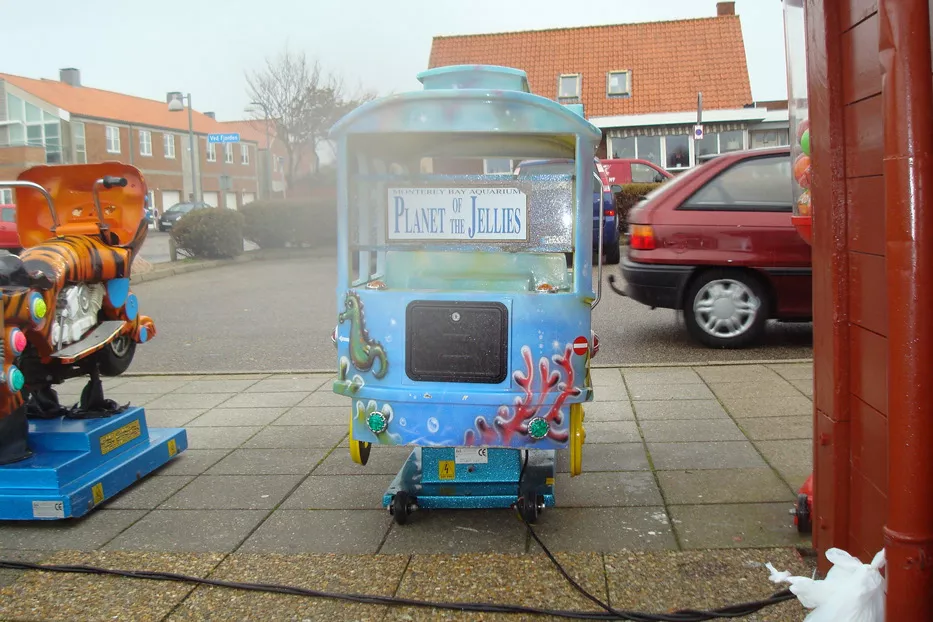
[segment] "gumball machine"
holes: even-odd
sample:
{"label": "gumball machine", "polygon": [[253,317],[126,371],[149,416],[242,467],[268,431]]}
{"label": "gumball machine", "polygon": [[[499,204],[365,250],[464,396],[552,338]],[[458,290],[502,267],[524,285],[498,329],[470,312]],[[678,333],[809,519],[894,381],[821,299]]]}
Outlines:
{"label": "gumball machine", "polygon": [[793,180],[795,201],[792,220],[799,234],[810,244],[812,235],[812,212],[810,187],[811,181],[811,164],[810,131],[808,115],[806,40],[803,0],[783,0],[784,16],[788,103],[791,143],[791,156],[793,164]]}

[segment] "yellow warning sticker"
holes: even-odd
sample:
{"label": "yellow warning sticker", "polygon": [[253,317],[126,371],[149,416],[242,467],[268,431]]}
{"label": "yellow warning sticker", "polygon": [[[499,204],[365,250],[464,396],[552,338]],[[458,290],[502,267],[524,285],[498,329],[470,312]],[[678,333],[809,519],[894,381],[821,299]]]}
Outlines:
{"label": "yellow warning sticker", "polygon": [[170,439],[167,444],[168,452],[170,458],[177,454],[177,450],[176,439]]}
{"label": "yellow warning sticker", "polygon": [[555,482],[554,478],[552,477],[547,477],[545,481],[545,484],[548,486],[553,486]]}
{"label": "yellow warning sticker", "polygon": [[439,461],[439,471],[438,476],[440,480],[451,480],[455,479],[456,464],[454,460],[447,460],[445,461]]}
{"label": "yellow warning sticker", "polygon": [[104,500],[104,493],[101,481],[92,487],[92,495],[94,504],[96,505],[100,503]]}
{"label": "yellow warning sticker", "polygon": [[100,437],[100,444],[101,454],[104,455],[137,438],[141,435],[141,428],[139,420],[137,419],[128,424]]}

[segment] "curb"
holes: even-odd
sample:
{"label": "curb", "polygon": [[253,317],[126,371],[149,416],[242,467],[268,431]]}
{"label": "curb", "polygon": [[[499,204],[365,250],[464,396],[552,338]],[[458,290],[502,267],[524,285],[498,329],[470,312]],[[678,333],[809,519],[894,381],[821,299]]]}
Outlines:
{"label": "curb", "polygon": [[[229,376],[242,375],[290,375],[331,374],[336,373],[336,369],[288,369],[284,370],[242,370],[197,372],[191,371],[169,372],[156,371],[152,372],[126,372],[120,376],[133,377],[206,376],[212,376],[225,375]],[[730,361],[718,361],[683,363],[679,362],[671,363],[618,364],[590,365],[594,369],[662,368],[674,367],[719,366],[812,363],[813,358],[799,358],[797,359],[773,359]]]}
{"label": "curb", "polygon": [[153,264],[153,270],[145,273],[131,275],[131,284],[135,284],[162,279],[172,276],[214,268],[223,267],[240,263],[248,263],[254,261],[290,259],[332,255],[335,250],[331,248],[313,248],[309,249],[275,249],[248,251],[232,259],[220,260],[205,260],[183,261],[157,264]]}

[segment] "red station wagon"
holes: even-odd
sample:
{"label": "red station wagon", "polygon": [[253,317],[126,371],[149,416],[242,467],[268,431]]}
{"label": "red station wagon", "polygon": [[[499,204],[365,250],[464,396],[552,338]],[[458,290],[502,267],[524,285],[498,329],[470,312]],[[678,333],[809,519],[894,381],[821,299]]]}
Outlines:
{"label": "red station wagon", "polygon": [[15,205],[9,204],[0,205],[0,249],[7,250],[15,254],[19,253],[21,249],[21,245],[16,222],[16,216]]}
{"label": "red station wagon", "polygon": [[620,267],[626,282],[624,294],[648,306],[682,310],[689,335],[707,346],[730,348],[749,346],[762,335],[768,318],[784,321],[810,321],[812,316],[811,249],[791,223],[792,202],[791,165],[789,147],[726,153],[680,175],[649,193],[629,214],[630,245]]}

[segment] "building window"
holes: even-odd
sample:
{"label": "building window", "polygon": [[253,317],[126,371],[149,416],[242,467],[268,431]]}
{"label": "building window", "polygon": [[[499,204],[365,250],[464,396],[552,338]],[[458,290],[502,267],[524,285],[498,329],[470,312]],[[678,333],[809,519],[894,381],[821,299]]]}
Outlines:
{"label": "building window", "polygon": [[226,163],[233,163],[233,147],[232,143],[224,143],[224,157]]}
{"label": "building window", "polygon": [[75,159],[76,163],[83,164],[87,163],[85,126],[83,122],[72,121],[72,134],[75,153]]}
{"label": "building window", "polygon": [[0,188],[0,204],[13,204],[13,190],[8,188]]}
{"label": "building window", "polygon": [[634,137],[618,138],[613,137],[609,139],[610,143],[610,149],[613,159],[632,159],[636,158],[636,142]]}
{"label": "building window", "polygon": [[783,146],[789,146],[789,129],[776,129],[774,130],[758,130],[749,132],[749,136],[750,148],[761,148]]}
{"label": "building window", "polygon": [[561,99],[572,99],[579,98],[581,90],[581,76],[578,74],[569,74],[567,75],[561,75],[559,79],[559,88],[558,97]]}
{"label": "building window", "polygon": [[688,168],[690,165],[689,144],[690,136],[683,133],[683,135],[671,135],[665,136],[666,166],[667,169],[673,169]]}
{"label": "building window", "polygon": [[119,128],[115,126],[106,126],[106,149],[108,153],[121,153],[120,132]]}
{"label": "building window", "polygon": [[175,152],[175,135],[166,133],[163,136],[164,157],[168,159],[173,159],[176,157]]}
{"label": "building window", "polygon": [[490,159],[484,159],[484,174],[491,175],[511,175],[513,170],[511,159],[499,158],[492,158]]}
{"label": "building window", "polygon": [[719,135],[719,141],[720,153],[725,153],[744,149],[744,132],[740,130],[721,132]]}
{"label": "building window", "polygon": [[9,146],[32,146],[45,148],[46,153],[46,164],[63,164],[63,152],[60,120],[57,116],[47,112],[34,105],[8,93],[7,98],[7,117],[9,121],[14,121],[9,126]]}
{"label": "building window", "polygon": [[209,162],[216,162],[216,154],[215,143],[206,142],[206,160]]}
{"label": "building window", "polygon": [[612,71],[607,73],[607,95],[611,97],[622,97],[631,95],[631,74],[629,70],[623,71]]}
{"label": "building window", "polygon": [[662,141],[660,136],[636,136],[637,158],[649,161],[660,166],[663,165],[661,146]]}
{"label": "building window", "polygon": [[249,154],[249,146],[246,144],[240,144],[241,160],[241,164],[248,165],[250,161]]}
{"label": "building window", "polygon": [[140,155],[145,156],[152,156],[151,132],[147,130],[139,130],[139,139]]}

